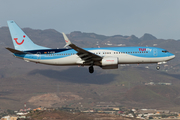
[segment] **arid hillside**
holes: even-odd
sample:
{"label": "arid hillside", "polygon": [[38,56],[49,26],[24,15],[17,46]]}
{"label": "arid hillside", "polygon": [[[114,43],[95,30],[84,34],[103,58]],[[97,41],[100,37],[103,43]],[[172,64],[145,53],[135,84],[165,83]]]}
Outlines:
{"label": "arid hillside", "polygon": [[[0,63],[0,109],[12,109],[16,110],[22,108],[24,103],[29,107],[35,108],[40,106],[53,107],[58,107],[66,105],[73,107],[79,107],[79,102],[85,107],[93,107],[93,103],[102,102],[119,102],[122,106],[144,108],[163,108],[180,109],[179,105],[180,87],[180,60],[179,62],[180,54],[180,41],[174,40],[167,40],[159,39],[150,34],[146,34],[140,38],[138,38],[134,35],[128,36],[117,35],[113,36],[98,35],[94,33],[73,32],[67,35],[72,42],[81,47],[96,47],[97,41],[100,47],[123,46],[154,46],[164,48],[176,55],[176,58],[165,65],[161,65],[160,71],[155,70],[156,64],[148,65],[119,65],[119,69],[115,70],[103,70],[99,67],[95,67],[95,73],[89,74],[87,67],[69,66],[68,67],[43,65],[34,63],[28,63],[22,60],[13,57],[11,53],[4,48],[9,47],[13,48],[12,41],[7,27],[2,27],[0,30],[0,56],[1,54]],[[32,40],[37,44],[52,48],[62,48],[65,44],[62,34],[53,29],[43,30],[35,30],[28,28],[23,29]],[[148,86],[144,85],[153,81],[156,85]],[[157,83],[171,83],[171,86],[161,85]]]}

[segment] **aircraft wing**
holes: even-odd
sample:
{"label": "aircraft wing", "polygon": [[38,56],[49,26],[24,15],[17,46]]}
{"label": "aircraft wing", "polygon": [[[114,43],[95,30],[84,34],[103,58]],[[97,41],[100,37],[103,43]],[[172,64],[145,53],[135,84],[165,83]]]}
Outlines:
{"label": "aircraft wing", "polygon": [[102,57],[93,53],[83,49],[79,47],[72,43],[71,42],[64,33],[62,33],[65,40],[66,44],[65,46],[69,46],[78,52],[77,55],[83,60],[87,63],[91,62],[98,61],[102,60]]}

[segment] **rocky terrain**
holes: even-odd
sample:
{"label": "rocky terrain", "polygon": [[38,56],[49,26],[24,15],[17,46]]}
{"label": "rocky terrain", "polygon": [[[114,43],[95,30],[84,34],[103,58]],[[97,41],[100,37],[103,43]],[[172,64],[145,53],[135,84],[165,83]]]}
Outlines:
{"label": "rocky terrain", "polygon": [[40,105],[38,106],[48,107],[46,108],[50,107],[48,108],[52,107],[55,107],[55,105],[60,104],[62,105],[66,103],[64,102],[69,102],[75,100],[79,100],[84,99],[80,97],[80,96],[72,94],[71,92],[62,92],[60,93],[49,93],[41,95],[39,95],[31,97],[28,101],[29,103],[34,105],[36,106]]}
{"label": "rocky terrain", "polygon": [[[99,67],[95,67],[95,74],[89,74],[87,67],[83,67],[73,66],[75,67],[50,66],[32,63],[28,63],[22,60],[13,57],[11,53],[4,48],[9,47],[13,48],[12,41],[7,27],[0,27],[0,56],[1,54],[0,63],[0,109],[12,109],[16,110],[22,108],[24,103],[26,102],[28,107],[36,108],[40,106],[55,107],[59,107],[63,105],[67,105],[73,107],[79,107],[79,102],[85,107],[92,107],[92,103],[103,102],[118,102],[123,106],[143,108],[163,108],[179,110],[180,82],[180,41],[169,39],[170,40],[159,39],[150,34],[144,34],[140,39],[134,35],[127,36],[119,35],[110,36],[100,35],[93,33],[85,33],[76,31],[68,34],[69,39],[79,47],[97,47],[97,43],[100,47],[125,46],[151,46],[164,48],[176,55],[176,58],[164,65],[161,65],[160,71],[155,70],[156,64],[142,65],[119,65],[119,69],[115,70],[103,70]],[[30,28],[25,28],[23,29],[30,38],[36,43],[40,45],[52,48],[62,48],[65,44],[62,34],[53,29],[43,30],[34,30]],[[169,86],[161,85],[145,86],[145,84],[150,82],[158,83],[160,82],[173,83]]]}

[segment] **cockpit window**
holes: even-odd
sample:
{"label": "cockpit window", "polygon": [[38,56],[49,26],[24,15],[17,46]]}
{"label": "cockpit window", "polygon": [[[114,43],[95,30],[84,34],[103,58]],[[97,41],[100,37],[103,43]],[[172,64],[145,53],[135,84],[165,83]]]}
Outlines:
{"label": "cockpit window", "polygon": [[167,50],[163,50],[162,52],[167,53],[168,51]]}

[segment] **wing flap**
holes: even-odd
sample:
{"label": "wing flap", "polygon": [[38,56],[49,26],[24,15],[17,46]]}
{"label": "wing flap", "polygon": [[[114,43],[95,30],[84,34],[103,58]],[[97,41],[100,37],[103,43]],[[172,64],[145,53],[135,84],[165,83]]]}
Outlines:
{"label": "wing flap", "polygon": [[102,60],[102,57],[90,52],[79,47],[73,44],[68,45],[79,53],[77,54],[81,59],[86,60],[82,58],[85,56],[90,58],[88,59],[91,59],[93,61],[98,61]]}

